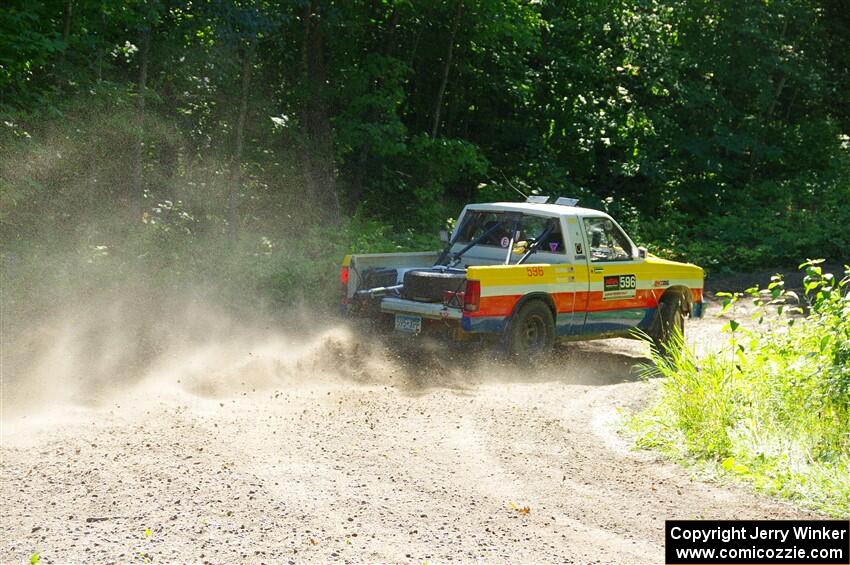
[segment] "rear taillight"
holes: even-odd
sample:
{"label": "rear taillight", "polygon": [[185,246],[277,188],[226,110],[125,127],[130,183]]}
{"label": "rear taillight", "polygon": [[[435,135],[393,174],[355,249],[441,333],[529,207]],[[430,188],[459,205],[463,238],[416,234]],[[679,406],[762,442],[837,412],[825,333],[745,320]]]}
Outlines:
{"label": "rear taillight", "polygon": [[349,272],[349,266],[342,266],[340,272],[340,278],[342,290],[342,304],[347,304],[348,300],[348,294]]}
{"label": "rear taillight", "polygon": [[464,309],[469,312],[475,312],[479,310],[480,298],[480,281],[476,280],[467,280],[464,295]]}

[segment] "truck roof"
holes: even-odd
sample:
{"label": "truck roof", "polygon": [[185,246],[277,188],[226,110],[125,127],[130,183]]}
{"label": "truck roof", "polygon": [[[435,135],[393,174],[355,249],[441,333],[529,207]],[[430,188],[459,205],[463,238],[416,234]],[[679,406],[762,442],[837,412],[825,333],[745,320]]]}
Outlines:
{"label": "truck roof", "polygon": [[561,217],[581,215],[584,216],[593,216],[610,217],[606,213],[598,210],[573,206],[569,206],[553,204],[522,203],[512,202],[497,202],[495,203],[489,203],[471,204],[466,207],[470,210],[497,211],[509,211],[531,213],[548,216]]}

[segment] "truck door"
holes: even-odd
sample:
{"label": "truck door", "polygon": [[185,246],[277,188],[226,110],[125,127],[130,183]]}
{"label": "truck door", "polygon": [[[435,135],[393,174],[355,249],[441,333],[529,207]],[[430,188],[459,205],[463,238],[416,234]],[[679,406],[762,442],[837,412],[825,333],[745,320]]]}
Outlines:
{"label": "truck door", "polygon": [[[570,239],[566,235],[564,217],[546,218],[546,224],[553,224],[554,228],[542,242],[533,261],[551,264],[554,271],[554,285],[548,290],[555,304],[556,312],[556,335],[567,335],[571,333],[575,318],[575,305],[576,295],[574,286],[576,278],[575,274],[576,266],[571,254],[565,243]],[[529,233],[542,233],[542,228],[535,232],[529,231]]]}
{"label": "truck door", "polygon": [[[521,217],[518,239],[528,241],[544,237],[537,244],[537,251],[526,261],[529,284],[528,291],[544,291],[553,299],[556,311],[556,335],[568,335],[574,322],[575,302],[575,265],[566,243],[569,239],[565,235],[565,223],[563,217],[526,215]],[[516,255],[515,263],[522,255]],[[534,267],[535,263],[543,268]]]}
{"label": "truck door", "polygon": [[588,267],[586,247],[584,240],[583,229],[580,218],[573,216],[567,216],[564,220],[566,246],[566,254],[569,259],[569,272],[561,275],[565,277],[562,281],[569,290],[571,305],[571,314],[568,318],[560,313],[562,308],[558,306],[559,316],[558,335],[573,335],[582,333],[585,323],[585,315],[587,308],[589,289]]}
{"label": "truck door", "polygon": [[611,219],[604,217],[584,217],[580,219],[588,272],[588,289],[584,306],[585,314],[583,326],[579,333],[595,335],[620,332],[637,326],[643,319],[646,313],[638,296],[639,281],[638,274],[642,269],[637,269],[638,263],[632,244],[626,235]]}

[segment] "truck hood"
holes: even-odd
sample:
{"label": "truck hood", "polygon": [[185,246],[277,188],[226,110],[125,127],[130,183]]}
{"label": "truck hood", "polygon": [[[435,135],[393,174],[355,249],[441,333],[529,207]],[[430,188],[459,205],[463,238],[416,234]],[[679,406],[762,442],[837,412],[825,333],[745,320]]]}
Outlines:
{"label": "truck hood", "polygon": [[679,262],[661,258],[649,253],[645,261],[647,265],[655,266],[674,277],[679,278],[704,279],[704,270],[695,264]]}

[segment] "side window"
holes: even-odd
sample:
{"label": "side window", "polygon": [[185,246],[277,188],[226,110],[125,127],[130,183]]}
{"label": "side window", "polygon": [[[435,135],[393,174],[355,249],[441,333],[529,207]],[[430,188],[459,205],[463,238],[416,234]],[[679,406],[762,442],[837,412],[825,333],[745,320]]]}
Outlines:
{"label": "side window", "polygon": [[630,243],[623,232],[610,220],[606,218],[584,218],[583,221],[590,250],[590,259],[593,262],[632,260],[632,251]]}
{"label": "side window", "polygon": [[521,224],[521,239],[527,240],[538,237],[542,234],[551,226],[551,230],[541,243],[538,252],[544,252],[558,254],[566,254],[560,222],[557,218],[526,215],[522,217]]}

